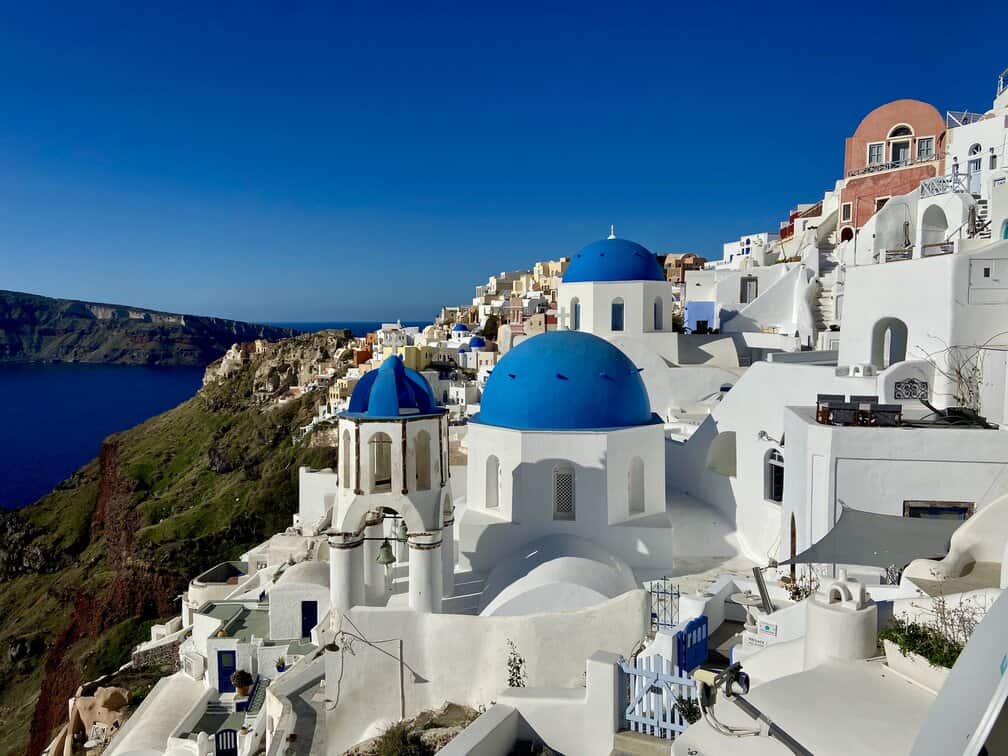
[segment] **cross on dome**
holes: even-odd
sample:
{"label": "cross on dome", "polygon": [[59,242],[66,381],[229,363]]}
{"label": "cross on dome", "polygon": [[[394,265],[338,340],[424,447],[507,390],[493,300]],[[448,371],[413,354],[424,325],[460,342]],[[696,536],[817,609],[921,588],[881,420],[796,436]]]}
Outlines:
{"label": "cross on dome", "polygon": [[610,224],[610,233],[608,237],[606,238],[611,239],[615,239],[616,237],[614,231],[614,224]]}

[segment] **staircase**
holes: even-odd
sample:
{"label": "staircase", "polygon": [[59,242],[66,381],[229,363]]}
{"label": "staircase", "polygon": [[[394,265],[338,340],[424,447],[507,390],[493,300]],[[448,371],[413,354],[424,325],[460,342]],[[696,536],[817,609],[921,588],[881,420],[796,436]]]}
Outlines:
{"label": "staircase", "polygon": [[631,731],[624,731],[614,734],[613,749],[609,756],[669,756],[672,749],[672,741],[658,738]]}
{"label": "staircase", "polygon": [[989,223],[989,213],[988,200],[984,199],[977,199],[976,210],[976,225],[979,230],[975,238],[987,239],[991,239],[991,229]]}
{"label": "staircase", "polygon": [[835,247],[832,243],[825,241],[819,245],[819,275],[820,289],[814,313],[816,327],[819,332],[825,331],[832,325],[837,324],[834,285],[836,278],[834,272],[837,267],[837,263],[833,255]]}

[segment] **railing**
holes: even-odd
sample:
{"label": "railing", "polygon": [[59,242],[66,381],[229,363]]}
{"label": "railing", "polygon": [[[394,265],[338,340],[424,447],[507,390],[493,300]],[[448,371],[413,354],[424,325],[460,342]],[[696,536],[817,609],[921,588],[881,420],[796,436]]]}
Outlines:
{"label": "railing", "polygon": [[941,156],[935,153],[902,160],[870,164],[862,168],[853,170],[847,173],[847,177],[852,177],[864,175],[872,173],[885,171],[933,162],[939,160]]}
{"label": "railing", "polygon": [[685,731],[689,725],[680,708],[680,702],[696,701],[698,696],[696,682],[673,663],[657,654],[635,662],[623,661],[619,662],[623,710],[622,724],[626,729],[664,739],[673,740],[677,734]]}
{"label": "railing", "polygon": [[947,128],[954,128],[960,126],[964,126],[984,119],[984,115],[967,111],[946,111],[946,124]]}
{"label": "railing", "polygon": [[971,188],[970,173],[955,173],[923,180],[920,185],[920,197],[924,198],[941,195],[947,193],[969,193]]}

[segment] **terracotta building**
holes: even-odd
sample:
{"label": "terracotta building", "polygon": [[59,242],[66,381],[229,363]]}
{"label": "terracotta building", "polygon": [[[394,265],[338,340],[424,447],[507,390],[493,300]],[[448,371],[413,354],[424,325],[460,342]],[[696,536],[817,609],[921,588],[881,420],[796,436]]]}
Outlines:
{"label": "terracotta building", "polygon": [[840,201],[840,240],[848,240],[891,197],[904,194],[917,188],[921,181],[944,173],[945,118],[933,106],[917,100],[901,99],[882,105],[865,116],[852,136],[846,139],[844,172],[845,178]]}
{"label": "terracotta building", "polygon": [[707,259],[693,253],[671,253],[663,256],[659,255],[659,259],[662,264],[666,280],[678,284],[684,284],[686,270],[702,270]]}

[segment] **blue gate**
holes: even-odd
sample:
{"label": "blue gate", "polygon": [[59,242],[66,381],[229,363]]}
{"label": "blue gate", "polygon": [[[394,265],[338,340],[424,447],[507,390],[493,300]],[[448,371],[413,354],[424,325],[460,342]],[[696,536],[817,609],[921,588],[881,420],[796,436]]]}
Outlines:
{"label": "blue gate", "polygon": [[679,587],[666,578],[650,582],[649,592],[651,609],[651,627],[653,633],[661,629],[673,629],[678,623]]}
{"label": "blue gate", "polygon": [[695,681],[684,672],[675,666],[672,660],[655,655],[632,662],[623,660],[619,662],[622,693],[621,703],[623,708],[622,726],[629,730],[664,739],[674,739],[675,735],[686,730],[689,724],[684,718],[677,704],[679,700],[697,700],[697,687]]}
{"label": "blue gate", "polygon": [[707,660],[708,652],[708,619],[704,614],[687,622],[684,628],[676,634],[677,642],[677,663],[679,668],[684,674],[692,671]]}

